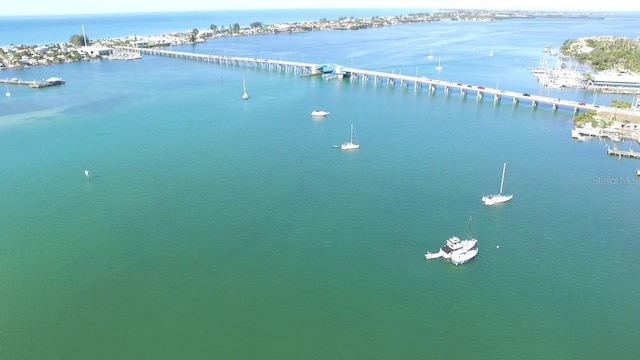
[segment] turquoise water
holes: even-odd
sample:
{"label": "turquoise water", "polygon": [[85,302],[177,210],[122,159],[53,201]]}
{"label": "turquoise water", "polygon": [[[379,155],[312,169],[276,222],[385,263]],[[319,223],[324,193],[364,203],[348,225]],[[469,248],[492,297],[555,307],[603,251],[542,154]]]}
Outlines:
{"label": "turquoise water", "polygon": [[[0,304],[0,359],[241,358],[325,358],[570,359],[630,359],[636,354],[639,279],[635,264],[640,252],[636,214],[640,197],[634,176],[639,162],[605,156],[607,142],[596,140],[580,143],[570,140],[571,112],[500,103],[379,85],[298,77],[291,73],[221,66],[148,56],[136,62],[97,61],[3,72],[3,76],[40,79],[59,75],[68,83],[48,89],[11,88],[12,97],[0,99]],[[576,22],[556,22],[557,32],[547,37],[535,32],[516,33],[521,24],[425,24],[351,32],[333,32],[251,38],[217,39],[192,50],[205,53],[254,54],[271,51],[271,58],[344,63],[351,60],[360,67],[437,75],[425,58],[429,48],[448,57],[440,77],[467,83],[503,84],[506,89],[545,94],[526,69],[537,65],[542,47],[580,29],[616,28],[611,22]],[[437,249],[452,235],[464,236],[469,216],[473,216],[472,235],[479,239],[479,256],[458,268],[442,260],[424,261],[423,252]],[[506,191],[516,195],[511,202],[494,208],[481,205],[481,195],[498,191],[501,167],[507,161]],[[351,122],[362,148],[346,153],[331,147],[348,139]],[[471,33],[484,35],[436,47],[432,42],[445,31],[452,40]],[[314,108],[332,112],[326,119],[314,120],[308,115]],[[591,100],[592,94],[569,90],[561,96]],[[495,57],[471,56],[473,46],[478,54],[493,47]],[[251,99],[241,101],[243,75]]]}

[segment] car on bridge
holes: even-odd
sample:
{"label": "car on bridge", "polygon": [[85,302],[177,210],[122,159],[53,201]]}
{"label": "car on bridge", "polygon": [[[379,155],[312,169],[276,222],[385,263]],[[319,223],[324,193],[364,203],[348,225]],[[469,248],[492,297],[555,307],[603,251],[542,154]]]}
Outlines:
{"label": "car on bridge", "polygon": [[583,106],[587,104],[584,102],[579,102],[578,105],[579,105]]}
{"label": "car on bridge", "polygon": [[485,89],[485,87],[483,86],[479,86],[476,88],[481,89]]}
{"label": "car on bridge", "polygon": [[530,94],[526,93],[521,94],[526,97],[530,97]]}

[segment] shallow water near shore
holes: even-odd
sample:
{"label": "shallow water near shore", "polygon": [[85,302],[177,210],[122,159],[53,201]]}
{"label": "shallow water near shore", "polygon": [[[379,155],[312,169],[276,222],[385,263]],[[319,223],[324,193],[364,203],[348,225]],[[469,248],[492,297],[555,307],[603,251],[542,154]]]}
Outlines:
{"label": "shallow water near shore", "polygon": [[[47,89],[11,88],[12,97],[0,99],[0,287],[0,359],[229,358],[365,358],[530,359],[632,358],[640,328],[636,323],[639,243],[635,240],[640,228],[635,218],[640,198],[635,174],[640,162],[606,156],[608,142],[595,139],[582,143],[570,140],[571,112],[500,102],[377,84],[307,78],[288,73],[147,56],[134,62],[96,61],[1,72],[2,76],[37,79],[59,76],[68,83]],[[538,65],[542,47],[572,37],[606,34],[630,36],[626,20],[529,19],[488,23],[431,23],[369,30],[218,39],[175,50],[327,63],[424,76],[519,91],[592,102],[592,92],[541,88],[527,69]],[[424,261],[424,251],[436,251],[451,235],[465,236],[469,215],[473,218],[471,234],[479,240],[479,255],[468,264],[455,266],[443,259]],[[495,207],[482,206],[481,196],[498,191],[503,161],[507,163],[505,191],[515,195],[511,202]],[[331,147],[347,140],[352,122],[362,148],[347,153]],[[431,48],[444,65],[440,73],[426,57]],[[311,119],[313,108],[332,112],[324,119]],[[243,76],[251,99],[241,100]],[[614,95],[598,95],[599,102],[607,103]],[[640,148],[627,142],[620,148]]]}

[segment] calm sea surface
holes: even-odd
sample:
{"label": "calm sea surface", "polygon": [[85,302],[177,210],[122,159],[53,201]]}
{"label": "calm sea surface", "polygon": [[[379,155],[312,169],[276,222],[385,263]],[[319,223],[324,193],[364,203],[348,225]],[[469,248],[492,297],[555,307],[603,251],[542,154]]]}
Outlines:
{"label": "calm sea surface", "polygon": [[[133,62],[95,61],[0,72],[0,78],[40,79],[58,75],[67,81],[66,85],[43,89],[9,86],[11,96],[0,101],[0,359],[635,359],[640,310],[639,239],[640,182],[634,176],[640,162],[606,156],[607,141],[593,140],[582,143],[570,140],[571,111],[491,101],[379,84],[325,80],[281,72],[147,56]],[[325,63],[396,72],[604,104],[626,97],[540,87],[527,69],[538,66],[544,45],[558,46],[568,38],[597,35],[638,36],[637,21],[631,16],[608,19],[529,19],[482,23],[429,23],[366,30],[216,39],[175,50]],[[452,235],[464,237],[472,215],[471,235],[479,239],[479,256],[458,268],[443,259],[424,261],[425,250],[435,251]],[[156,14],[131,29],[149,34],[203,27],[219,21],[194,14],[172,23],[170,14]],[[235,13],[218,13],[228,23],[339,17],[303,12],[268,12],[261,18]],[[99,26],[84,22],[91,38],[122,36],[114,24],[132,22],[129,15],[96,16]],[[503,161],[507,163],[505,190],[516,197],[503,206],[483,207],[481,195],[498,191]],[[43,42],[66,41],[70,34],[59,25],[18,17],[11,26],[35,27],[44,38],[52,25],[58,35]],[[331,147],[348,139],[352,122],[362,149],[347,153]],[[313,120],[309,114],[314,108],[332,112],[326,119]],[[243,76],[251,99],[241,100]],[[627,142],[617,146],[639,150],[640,145]],[[1,41],[39,43],[35,38]],[[439,57],[444,70],[434,71]]]}

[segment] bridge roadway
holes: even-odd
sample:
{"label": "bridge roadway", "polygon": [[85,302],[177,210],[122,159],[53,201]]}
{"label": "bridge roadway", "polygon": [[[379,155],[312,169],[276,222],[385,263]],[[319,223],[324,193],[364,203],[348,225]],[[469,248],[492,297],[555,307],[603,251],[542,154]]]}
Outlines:
{"label": "bridge roadway", "polygon": [[146,48],[116,47],[120,50],[150,55],[164,56],[213,63],[221,65],[231,65],[261,68],[266,68],[270,70],[291,71],[303,76],[318,75],[322,74],[325,67],[333,67],[332,77],[348,78],[352,81],[383,83],[394,86],[399,85],[403,87],[413,86],[415,90],[427,88],[430,92],[434,92],[441,87],[446,95],[456,91],[463,97],[472,92],[479,101],[488,96],[492,97],[494,102],[498,102],[504,97],[510,98],[512,103],[517,104],[522,101],[528,102],[533,107],[543,104],[548,105],[555,110],[559,108],[569,109],[576,113],[581,110],[585,111],[592,110],[636,116],[634,112],[605,106],[600,106],[583,102],[523,93],[519,92],[453,82],[422,77],[345,67],[338,65],[323,65],[291,61],[219,55],[203,54]]}

